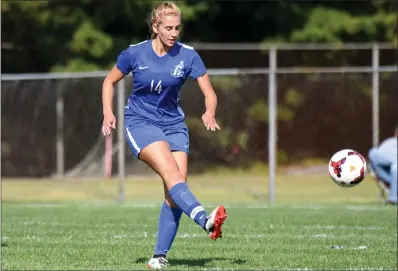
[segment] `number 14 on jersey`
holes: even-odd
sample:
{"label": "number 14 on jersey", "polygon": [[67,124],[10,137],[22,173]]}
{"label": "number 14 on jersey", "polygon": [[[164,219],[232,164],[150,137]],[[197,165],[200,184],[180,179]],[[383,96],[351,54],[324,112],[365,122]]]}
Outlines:
{"label": "number 14 on jersey", "polygon": [[162,80],[158,81],[158,82],[155,87],[155,80],[152,80],[151,83],[151,87],[150,92],[158,92],[159,95],[161,91],[162,93],[162,86],[161,84]]}

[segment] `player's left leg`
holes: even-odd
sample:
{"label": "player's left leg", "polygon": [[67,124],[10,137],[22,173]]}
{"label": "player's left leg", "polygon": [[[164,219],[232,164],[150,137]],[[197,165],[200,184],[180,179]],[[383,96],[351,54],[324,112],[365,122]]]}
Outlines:
{"label": "player's left leg", "polygon": [[[184,123],[180,123],[173,126],[162,129],[166,136],[171,150],[180,168],[180,172],[184,173],[185,178],[187,174],[187,170],[189,147],[189,139],[188,128]],[[224,206],[219,206],[214,209],[210,215],[206,217],[206,222],[204,227],[208,234],[211,239],[215,240],[222,237],[222,233],[221,228],[227,216]],[[173,191],[170,190],[166,199],[170,198],[171,201]]]}
{"label": "player's left leg", "polygon": [[[151,261],[156,262],[156,258],[166,258],[167,253],[171,247],[175,237],[178,230],[180,219],[182,215],[182,211],[174,202],[170,196],[167,187],[164,182],[164,188],[165,200],[162,206],[159,218],[157,241],[155,247],[154,255]],[[185,181],[187,177],[187,163],[188,157],[186,152],[177,151],[179,152],[171,152],[176,161],[180,172]]]}
{"label": "player's left leg", "polygon": [[171,207],[168,202],[164,201],[160,212],[158,226],[157,239],[154,251],[154,254],[148,263],[148,267],[152,269],[158,269],[163,268],[167,266],[168,262],[166,258],[167,254],[170,249],[176,235],[179,225],[180,219],[182,215],[182,211],[177,207]]}

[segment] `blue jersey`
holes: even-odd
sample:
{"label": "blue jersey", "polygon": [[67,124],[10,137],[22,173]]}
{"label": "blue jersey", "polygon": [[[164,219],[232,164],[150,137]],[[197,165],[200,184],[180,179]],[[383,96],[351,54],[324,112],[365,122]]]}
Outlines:
{"label": "blue jersey", "polygon": [[146,120],[159,125],[170,125],[175,124],[184,120],[184,114],[179,104],[180,91],[188,76],[194,79],[204,75],[207,72],[204,64],[197,52],[191,47],[178,42],[163,56],[158,56],[153,49],[151,39],[131,46],[125,50],[121,52],[117,60],[116,66],[125,76],[132,71],[133,81],[133,90],[129,96],[125,112],[132,121]]}

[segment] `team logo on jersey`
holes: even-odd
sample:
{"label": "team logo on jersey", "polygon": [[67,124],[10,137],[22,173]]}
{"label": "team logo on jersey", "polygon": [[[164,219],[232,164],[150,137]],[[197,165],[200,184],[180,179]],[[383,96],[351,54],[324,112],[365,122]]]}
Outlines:
{"label": "team logo on jersey", "polygon": [[183,61],[179,61],[181,62],[175,66],[171,71],[171,75],[176,78],[182,77],[184,74],[184,63]]}

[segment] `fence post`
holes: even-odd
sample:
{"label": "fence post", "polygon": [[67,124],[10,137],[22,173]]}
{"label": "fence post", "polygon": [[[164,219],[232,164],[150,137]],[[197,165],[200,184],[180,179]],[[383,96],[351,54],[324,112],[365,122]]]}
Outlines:
{"label": "fence post", "polygon": [[124,117],[125,95],[125,78],[118,82],[117,95],[117,130],[118,152],[118,164],[119,186],[119,203],[123,203],[125,199],[125,147],[124,124]]}
{"label": "fence post", "polygon": [[106,179],[110,179],[112,178],[113,154],[113,133],[109,134],[111,135],[105,136],[104,141],[105,139],[105,146],[104,165],[104,176]]}
{"label": "fence post", "polygon": [[275,183],[276,161],[276,140],[277,126],[276,128],[277,120],[277,98],[276,93],[277,89],[276,72],[277,63],[276,55],[277,57],[276,47],[270,47],[269,56],[269,72],[268,87],[269,95],[268,93],[269,113],[269,127],[268,152],[269,156],[268,160],[269,166],[269,202],[272,203],[275,201]]}
{"label": "fence post", "polygon": [[63,81],[62,83],[61,81],[56,90],[56,146],[56,160],[57,174],[57,178],[60,179],[64,177],[64,157],[65,159],[64,150],[64,104],[63,85]]}
{"label": "fence post", "polygon": [[379,131],[380,133],[379,126],[379,82],[379,47],[377,43],[375,43],[374,45],[373,43],[372,56],[372,140],[373,146],[377,146],[379,143]]}

